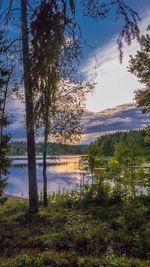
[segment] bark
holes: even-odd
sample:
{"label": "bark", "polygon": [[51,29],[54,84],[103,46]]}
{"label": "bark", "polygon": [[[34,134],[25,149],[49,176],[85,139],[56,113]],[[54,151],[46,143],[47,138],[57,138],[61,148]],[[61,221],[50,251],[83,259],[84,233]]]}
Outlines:
{"label": "bark", "polygon": [[38,192],[37,188],[36,169],[36,163],[35,144],[35,140],[34,123],[33,104],[33,100],[32,87],[30,73],[30,63],[29,50],[29,46],[27,18],[27,0],[21,0],[21,17],[22,39],[23,60],[24,76],[25,97],[26,113],[26,120],[27,138],[27,142],[28,164],[28,170],[29,192],[29,212],[35,213],[38,212]]}
{"label": "bark", "polygon": [[48,114],[46,114],[45,123],[44,139],[43,157],[43,195],[44,205],[46,208],[48,204],[47,191],[47,165],[46,161],[47,155],[47,150],[48,134]]}
{"label": "bark", "polygon": [[47,150],[47,142],[48,141],[44,140],[44,144],[43,157],[43,194],[44,206],[46,207],[48,205],[47,192],[47,166],[46,162]]}
{"label": "bark", "polygon": [[[0,120],[1,118],[1,122],[5,121],[4,120],[5,115],[6,103],[8,92],[8,88],[10,80],[13,70],[12,69],[8,76],[6,87],[5,86],[4,98],[2,110],[2,114]],[[2,141],[3,131],[4,125],[5,124],[1,123],[0,128],[0,141],[1,139],[0,144]]]}

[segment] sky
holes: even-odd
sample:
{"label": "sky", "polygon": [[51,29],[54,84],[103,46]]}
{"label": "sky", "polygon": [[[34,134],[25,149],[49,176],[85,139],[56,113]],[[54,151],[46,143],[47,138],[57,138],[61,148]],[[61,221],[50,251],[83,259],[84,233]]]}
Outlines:
{"label": "sky", "polygon": [[[129,64],[129,54],[134,55],[139,48],[139,44],[134,40],[129,48],[126,44],[123,51],[124,52],[123,63],[120,65],[119,58],[119,53],[117,49],[117,39],[122,28],[122,20],[116,20],[115,13],[113,9],[108,14],[106,19],[97,21],[82,15],[82,10],[79,5],[76,14],[77,12],[77,18],[81,28],[82,37],[88,45],[85,49],[85,57],[82,61],[80,71],[87,80],[91,80],[97,84],[93,95],[88,95],[86,103],[86,109],[93,111],[99,111],[133,101],[134,96],[134,92],[136,89],[141,87],[136,77],[128,72],[127,67]],[[142,33],[146,32],[147,27],[150,22],[150,0],[124,0],[125,3],[130,6],[133,10],[137,11],[141,19],[139,25]],[[19,29],[12,26],[12,35],[18,35]],[[19,22],[20,18],[17,12],[15,16]],[[7,1],[3,1],[5,9],[8,3]],[[19,1],[14,0],[16,4],[16,8]],[[104,3],[110,2],[109,0],[105,0]],[[81,1],[77,0],[77,4]],[[20,73],[18,69],[18,77]],[[90,49],[91,46],[94,50]]]}
{"label": "sky", "polygon": [[[90,51],[90,48],[86,47],[85,51],[85,57],[82,61],[80,70],[83,75],[87,80],[91,80],[96,83],[95,92],[87,97],[86,108],[91,111],[99,111],[103,110],[107,108],[111,108],[117,105],[128,103],[133,101],[134,95],[134,91],[141,86],[136,77],[128,72],[127,66],[129,65],[129,54],[134,55],[139,48],[139,44],[135,41],[133,41],[131,46],[124,45],[124,50],[123,48],[124,55],[122,64],[120,64],[119,59],[119,53],[117,47],[117,39],[122,28],[122,20],[115,20],[115,14],[113,10],[108,14],[107,18],[98,22],[84,16],[81,16],[81,10],[79,7],[77,11],[78,21],[81,27],[82,36],[85,41],[94,49]],[[124,0],[126,4],[127,4],[136,11],[137,11],[140,16],[141,20],[139,24],[141,33],[145,33],[148,25],[150,22],[150,0]],[[15,36],[19,33],[19,29],[13,26],[11,31]],[[19,104],[17,100],[15,103],[16,109]],[[4,8],[6,8],[7,1],[4,1]],[[19,14],[16,15],[18,22],[19,20]],[[20,76],[20,73],[18,69],[18,76]],[[16,2],[17,6],[18,4],[17,0]],[[105,0],[106,2],[110,0]]]}
{"label": "sky", "polygon": [[[94,48],[94,55],[92,50],[86,48],[85,55],[80,68],[81,72],[86,79],[96,82],[96,87],[95,92],[92,96],[89,95],[86,102],[86,107],[88,110],[96,112],[101,111],[107,108],[112,108],[118,105],[129,103],[133,101],[134,96],[134,92],[136,89],[141,87],[136,77],[128,72],[127,67],[129,63],[129,56],[130,54],[134,55],[139,48],[139,44],[135,41],[133,41],[131,46],[124,45],[124,55],[122,65],[119,61],[119,53],[117,47],[117,39],[121,29],[121,21],[116,21],[114,13],[110,12],[106,20],[97,22],[86,17],[80,16],[81,12],[79,8],[78,20],[81,27],[82,36],[87,43]],[[14,99],[9,108],[9,110],[14,114],[14,122],[9,126],[13,137],[20,140],[25,134],[24,106],[18,99]],[[150,22],[150,0],[123,0],[139,13],[141,20],[139,24],[141,33],[145,33],[148,25]],[[19,35],[20,37],[19,29],[12,26],[11,32],[13,37]],[[22,73],[18,70],[18,78]],[[4,5],[9,2],[3,1]],[[17,18],[19,22],[19,17],[17,14]],[[19,1],[15,0],[18,5]]]}
{"label": "sky", "polygon": [[[86,30],[83,22],[83,27],[88,41],[95,45],[95,56],[92,56],[85,61],[82,67],[82,71],[88,80],[92,80],[96,83],[96,87],[95,91],[93,95],[88,96],[86,104],[88,109],[92,111],[100,111],[104,109],[109,108],[122,104],[132,102],[134,101],[134,91],[142,86],[134,75],[130,73],[127,68],[129,64],[129,55],[135,55],[136,51],[140,49],[140,47],[137,41],[133,41],[131,46],[124,45],[124,53],[123,62],[124,63],[120,64],[119,59],[119,53],[117,49],[117,40],[119,33],[121,29],[121,23],[116,22],[113,18],[108,17],[108,19],[98,23],[96,27],[88,22]],[[135,1],[130,0],[125,2],[130,4],[131,7],[139,13],[141,20],[139,23],[141,34],[146,33],[147,26],[150,22],[150,1],[145,0],[141,0]],[[86,33],[87,28],[88,30],[87,36]],[[90,29],[94,29],[93,31]]]}

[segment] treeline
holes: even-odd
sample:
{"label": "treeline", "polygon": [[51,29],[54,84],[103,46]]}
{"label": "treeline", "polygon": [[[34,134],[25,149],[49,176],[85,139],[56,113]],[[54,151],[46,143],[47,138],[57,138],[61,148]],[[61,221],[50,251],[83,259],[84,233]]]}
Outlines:
{"label": "treeline", "polygon": [[119,142],[127,142],[129,138],[134,138],[134,139],[136,142],[141,148],[141,156],[146,156],[150,155],[150,142],[148,142],[146,137],[147,135],[145,130],[129,130],[131,131],[122,132],[118,132],[110,134],[104,135],[98,138],[94,143],[95,143],[99,146],[103,148],[102,149],[104,156],[111,156],[114,154],[115,144]]}
{"label": "treeline", "polygon": [[[72,145],[57,143],[53,143],[49,142],[47,148],[47,155],[73,155],[82,154],[87,150],[88,146],[89,145]],[[20,142],[12,142],[11,145],[10,155],[13,156],[23,156],[27,154],[27,143],[22,141]],[[43,148],[44,144],[41,142],[36,144],[36,155],[38,155],[38,156],[43,154]]]}
{"label": "treeline", "polygon": [[[127,142],[128,138],[134,138],[136,142],[141,148],[141,156],[146,156],[150,155],[150,142],[148,142],[146,137],[147,135],[146,131],[144,129],[142,130],[132,130],[124,132],[118,132],[101,136],[98,139],[92,143],[96,144],[102,148],[103,155],[107,157],[108,156],[112,156],[114,153],[115,148],[115,144],[119,142]],[[78,145],[72,145],[57,143],[53,143],[49,142],[48,145],[47,150],[47,154],[50,155],[73,155],[82,154],[86,153],[87,148],[88,150],[89,145],[82,144]],[[21,142],[17,141],[19,142],[12,142],[11,145],[10,155],[13,156],[22,156],[27,154],[27,146],[26,142],[22,141]],[[43,153],[43,143],[41,142],[36,144],[36,155],[42,155]]]}

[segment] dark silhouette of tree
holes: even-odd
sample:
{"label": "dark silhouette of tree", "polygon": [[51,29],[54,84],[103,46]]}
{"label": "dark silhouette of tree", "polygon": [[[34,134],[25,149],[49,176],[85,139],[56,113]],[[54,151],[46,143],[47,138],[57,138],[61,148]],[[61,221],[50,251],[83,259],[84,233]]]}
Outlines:
{"label": "dark silhouette of tree", "polygon": [[34,213],[38,211],[38,193],[37,188],[36,169],[35,146],[35,141],[34,124],[33,103],[33,99],[32,84],[30,70],[29,40],[28,29],[28,24],[27,19],[28,21],[27,12],[27,1],[25,0],[21,0],[21,21],[22,43],[23,62],[24,76],[25,97],[26,109],[26,120],[27,138],[27,142],[28,164],[28,168],[29,190],[29,211]]}
{"label": "dark silhouette of tree", "polygon": [[6,111],[6,103],[9,97],[10,92],[10,88],[9,85],[11,77],[13,70],[14,69],[7,65],[6,58],[4,51],[6,41],[4,35],[4,33],[1,29],[0,34],[0,202],[3,202],[5,199],[3,195],[5,186],[6,186],[8,173],[8,169],[10,166],[11,161],[9,160],[8,155],[10,148],[9,142],[10,140],[10,136],[11,135],[4,133],[4,128],[6,128],[10,123],[10,118],[7,112]]}
{"label": "dark silhouette of tree", "polygon": [[135,91],[135,99],[137,103],[138,107],[142,109],[143,113],[147,113],[150,112],[150,35],[148,34],[144,35],[142,35],[140,40],[141,48],[136,54],[135,56],[131,56],[129,64],[129,71],[135,75],[144,86],[144,88],[143,89],[139,89]]}
{"label": "dark silhouette of tree", "polygon": [[49,3],[42,2],[39,8],[34,16],[31,25],[31,31],[33,36],[32,43],[33,47],[32,51],[32,78],[34,86],[35,104],[35,115],[36,125],[41,127],[44,129],[43,166],[43,175],[44,187],[43,191],[44,201],[44,205],[47,206],[47,184],[46,165],[47,147],[49,136],[53,136],[58,141],[74,142],[78,138],[81,133],[81,127],[80,122],[84,104],[85,96],[92,90],[93,86],[92,84],[76,80],[72,80],[75,71],[74,64],[78,57],[78,42],[70,35],[71,41],[69,40],[67,35],[66,37],[66,28],[72,27],[71,19],[66,20],[66,15],[63,10],[59,11],[57,5],[52,5]]}

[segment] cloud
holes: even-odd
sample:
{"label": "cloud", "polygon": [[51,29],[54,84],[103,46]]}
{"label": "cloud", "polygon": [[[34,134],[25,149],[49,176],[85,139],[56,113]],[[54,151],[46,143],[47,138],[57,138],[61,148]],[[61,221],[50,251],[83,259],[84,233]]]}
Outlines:
{"label": "cloud", "polygon": [[[124,50],[123,48],[124,55],[122,64],[119,63],[119,53],[117,49],[117,36],[114,36],[107,45],[96,50],[96,62],[94,57],[87,60],[86,64],[82,71],[88,80],[92,80],[97,83],[95,92],[93,96],[89,96],[87,100],[87,108],[91,110],[98,111],[106,108],[133,101],[134,96],[134,92],[137,88],[141,88],[141,85],[138,80],[135,76],[128,72],[127,67],[129,64],[129,55],[135,55],[136,51],[140,49],[140,45],[134,39],[131,46],[124,45]],[[140,23],[140,29],[141,33],[145,33],[149,23],[150,13],[150,9],[143,17]],[[97,65],[97,68],[94,67]]]}
{"label": "cloud", "polygon": [[[87,104],[87,109],[94,111],[98,111],[118,105],[124,104],[132,101],[134,96],[134,90],[141,87],[141,86],[136,77],[128,72],[127,69],[130,54],[134,55],[140,47],[138,43],[134,40],[131,46],[124,45],[124,54],[123,63],[124,64],[120,65],[119,60],[119,56],[117,48],[117,36],[110,40],[108,44],[96,50],[97,61],[95,63],[95,58],[91,58],[87,61],[83,70],[84,74],[86,73],[87,79],[92,79],[97,82],[96,91],[94,95],[88,97]],[[8,127],[11,133],[14,140],[23,140],[26,138],[25,123],[24,115],[25,113],[25,108],[23,104],[18,100],[14,100],[9,106],[9,110],[14,116],[13,123]],[[97,127],[97,122],[99,126],[103,126],[102,116],[105,117],[105,125],[109,125],[110,121],[108,119],[112,113],[112,109],[110,110],[105,110],[101,115],[93,112],[87,112],[82,121],[86,128],[89,125],[93,127]],[[140,25],[141,33],[145,33],[149,22],[150,14],[150,10],[144,15]],[[99,132],[95,128],[95,133],[89,133],[88,137],[90,141],[91,138],[99,135]],[[126,117],[122,119],[122,122],[130,122],[130,117],[126,113]],[[117,119],[116,117],[116,123],[121,121],[119,114]],[[35,140],[40,141],[44,140],[40,136]],[[129,109],[127,105],[125,105],[125,109]],[[114,112],[118,112],[118,108],[116,111],[114,108]],[[95,65],[98,67],[95,70]],[[143,123],[145,126],[145,119]],[[136,112],[140,114],[137,110]],[[87,140],[87,135],[85,139]],[[132,109],[132,106],[129,108]]]}
{"label": "cloud", "polygon": [[13,140],[25,140],[26,138],[25,121],[25,105],[17,98],[13,98],[8,104],[7,102],[7,107],[9,115],[12,116],[11,123],[8,127],[6,131],[10,133],[11,133],[12,139]]}

